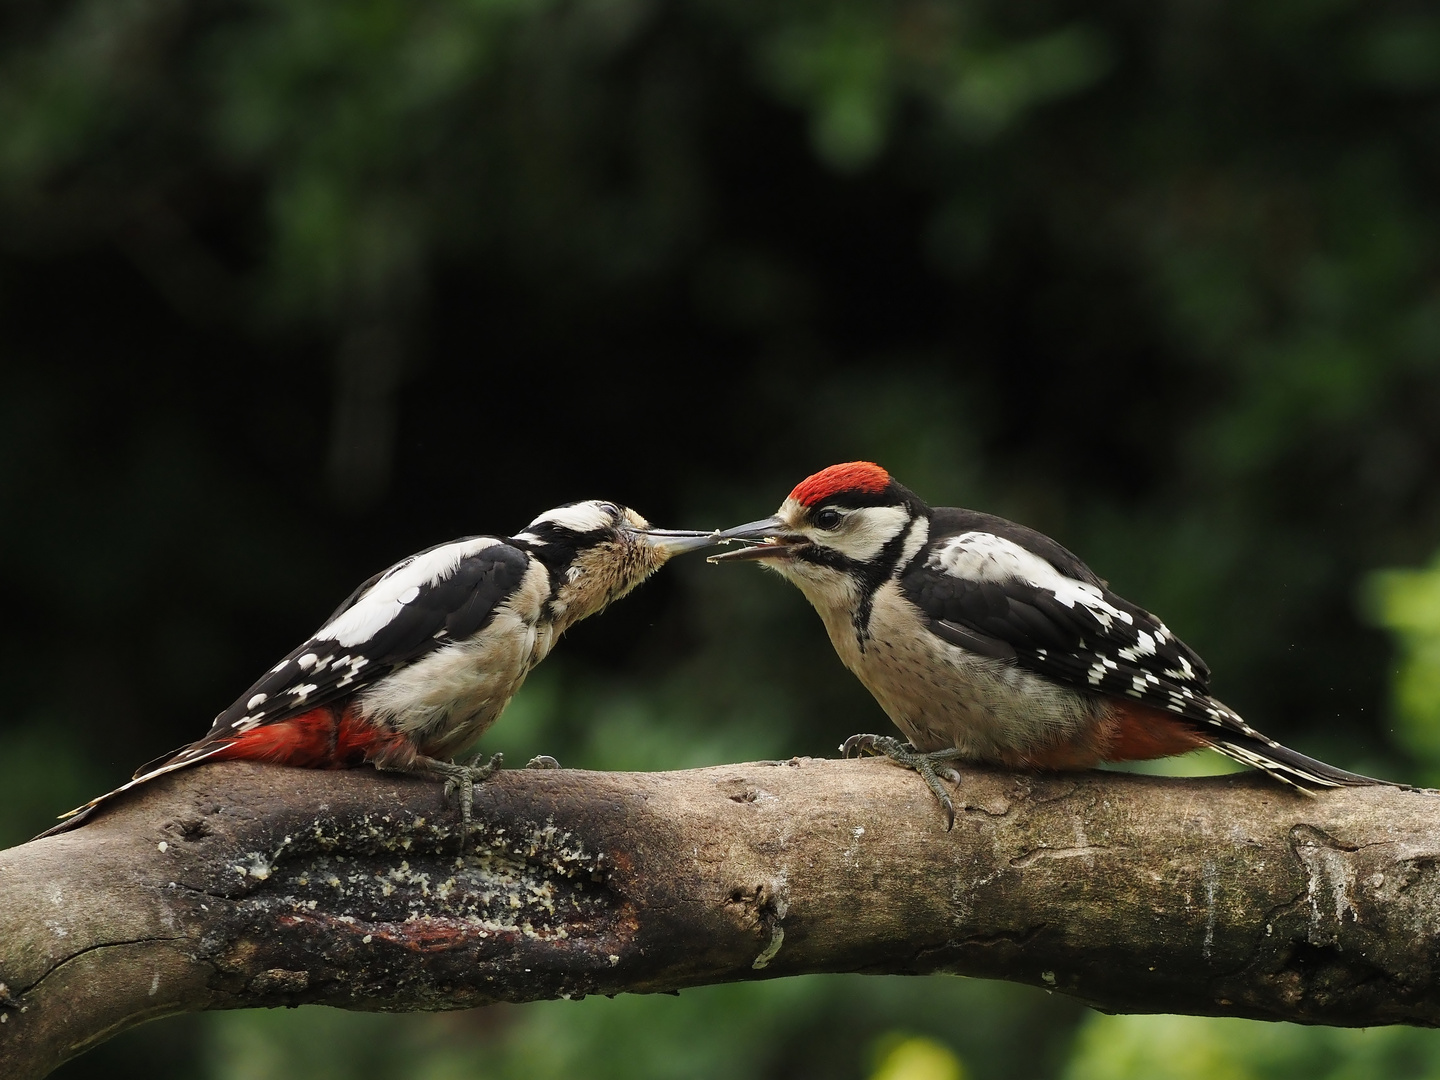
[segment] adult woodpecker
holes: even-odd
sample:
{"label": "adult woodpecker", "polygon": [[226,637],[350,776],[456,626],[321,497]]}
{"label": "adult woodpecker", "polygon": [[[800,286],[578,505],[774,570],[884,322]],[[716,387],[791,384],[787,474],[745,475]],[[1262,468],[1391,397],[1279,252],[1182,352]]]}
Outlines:
{"label": "adult woodpecker", "polygon": [[494,723],[525,679],[566,629],[629,592],[675,555],[711,545],[714,534],[652,529],[636,511],[595,499],[544,512],[514,537],[474,536],[445,543],[412,555],[362,583],[310,638],[277,663],[216,719],[205,737],[140,769],[130,782],[70,812],[42,837],[76,827],[111,797],[165,774],[203,762],[243,759],[327,770],[361,765],[444,778],[448,795],[459,788],[462,822],[468,832],[473,784],[488,777],[501,762],[499,753],[480,766],[454,762]]}
{"label": "adult woodpecker", "polygon": [[1208,666],[1156,617],[1118,596],[1075,555],[1039,532],[998,517],[960,508],[931,508],[875,463],[853,462],[829,467],[796,485],[775,516],[717,533],[717,539],[753,542],[709,561],[758,560],[796,585],[817,610],[838,654],[909,740],[862,734],[847,739],[841,750],[881,753],[920,772],[954,824],[953,806],[940,778],[961,779],[946,763],[956,760],[1042,770],[1086,769],[1105,762],[1153,759],[1207,746],[1301,788],[1385,783],[1311,759],[1270,739],[1208,693]]}

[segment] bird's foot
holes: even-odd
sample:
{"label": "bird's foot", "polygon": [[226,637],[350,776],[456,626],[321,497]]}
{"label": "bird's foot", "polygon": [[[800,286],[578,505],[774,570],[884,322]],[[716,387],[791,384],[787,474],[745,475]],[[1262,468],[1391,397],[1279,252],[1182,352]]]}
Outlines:
{"label": "bird's foot", "polygon": [[473,815],[473,794],[475,784],[489,778],[503,766],[503,753],[495,753],[485,764],[479,765],[449,762],[432,759],[423,759],[417,763],[419,770],[444,777],[444,797],[447,807],[458,792],[461,821],[460,854],[465,851]]}
{"label": "bird's foot", "polygon": [[557,770],[562,767],[555,757],[541,754],[531,758],[527,763],[525,768],[535,770]]}
{"label": "bird's foot", "polygon": [[848,738],[840,747],[843,756],[870,754],[886,757],[919,773],[945,812],[947,832],[954,826],[955,814],[951,797],[942,782],[942,778],[958,785],[961,780],[960,774],[946,763],[960,758],[963,752],[953,747],[931,752],[920,752],[911,744],[891,737],[871,734],[858,734]]}

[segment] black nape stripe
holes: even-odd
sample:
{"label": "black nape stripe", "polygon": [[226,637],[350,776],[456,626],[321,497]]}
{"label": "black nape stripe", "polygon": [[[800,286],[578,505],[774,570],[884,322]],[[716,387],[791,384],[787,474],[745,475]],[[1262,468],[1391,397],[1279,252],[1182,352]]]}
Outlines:
{"label": "black nape stripe", "polygon": [[906,525],[884,545],[873,561],[855,564],[860,568],[859,578],[862,582],[862,592],[852,617],[860,651],[864,653],[870,634],[868,626],[872,616],[875,595],[880,587],[894,575],[903,552],[917,521],[923,516],[913,513]]}

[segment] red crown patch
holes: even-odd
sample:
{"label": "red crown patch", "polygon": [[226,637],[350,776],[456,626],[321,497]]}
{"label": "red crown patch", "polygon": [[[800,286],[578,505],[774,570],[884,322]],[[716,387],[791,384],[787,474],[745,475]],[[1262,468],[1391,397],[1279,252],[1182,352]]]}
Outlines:
{"label": "red crown patch", "polygon": [[789,497],[808,507],[820,501],[848,491],[860,491],[870,494],[876,494],[884,490],[890,483],[890,476],[885,469],[871,462],[850,462],[831,466],[805,479],[792,490]]}

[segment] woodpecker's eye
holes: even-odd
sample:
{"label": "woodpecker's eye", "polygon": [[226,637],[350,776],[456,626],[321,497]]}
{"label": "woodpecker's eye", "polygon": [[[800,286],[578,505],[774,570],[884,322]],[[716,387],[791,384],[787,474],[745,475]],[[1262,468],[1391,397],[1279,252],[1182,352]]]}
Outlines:
{"label": "woodpecker's eye", "polygon": [[618,506],[609,502],[602,502],[598,504],[598,509],[604,513],[608,514],[613,517],[620,517],[620,510]]}
{"label": "woodpecker's eye", "polygon": [[832,508],[825,508],[815,514],[813,522],[816,527],[823,530],[832,530],[839,527],[844,517],[839,511]]}

